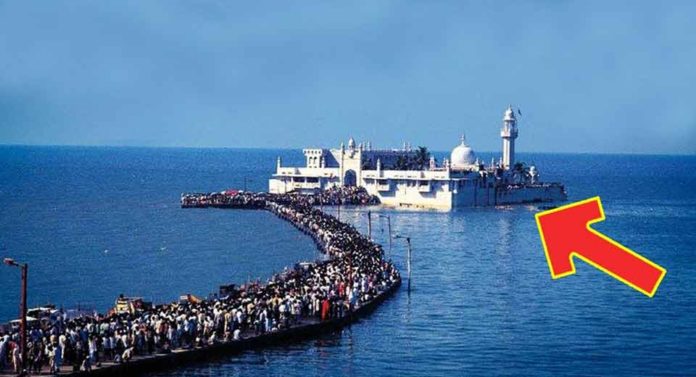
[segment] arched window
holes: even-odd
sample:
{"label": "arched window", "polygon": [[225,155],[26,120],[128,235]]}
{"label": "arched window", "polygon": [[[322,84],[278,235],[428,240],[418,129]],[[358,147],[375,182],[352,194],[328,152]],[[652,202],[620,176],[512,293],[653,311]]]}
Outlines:
{"label": "arched window", "polygon": [[351,169],[350,169],[345,172],[343,185],[346,186],[356,186],[357,182],[357,176],[355,171]]}

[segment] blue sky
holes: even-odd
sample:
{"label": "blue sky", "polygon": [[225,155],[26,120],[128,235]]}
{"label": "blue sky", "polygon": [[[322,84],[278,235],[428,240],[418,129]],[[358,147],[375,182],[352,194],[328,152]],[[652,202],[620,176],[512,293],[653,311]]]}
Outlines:
{"label": "blue sky", "polygon": [[39,144],[297,148],[308,146],[334,146],[352,135],[359,141],[370,139],[375,146],[398,146],[405,140],[441,151],[455,146],[462,131],[477,151],[500,150],[499,130],[503,110],[510,103],[522,109],[518,150],[531,152],[696,153],[696,33],[693,26],[696,2],[616,1],[455,1],[275,2],[79,1],[0,1],[0,144]]}

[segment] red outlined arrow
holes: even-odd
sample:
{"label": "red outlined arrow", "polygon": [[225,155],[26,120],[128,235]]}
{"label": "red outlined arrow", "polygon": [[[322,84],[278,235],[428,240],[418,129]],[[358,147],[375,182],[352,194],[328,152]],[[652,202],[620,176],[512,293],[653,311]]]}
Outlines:
{"label": "red outlined arrow", "polygon": [[552,278],[557,279],[576,273],[573,257],[580,259],[652,298],[666,273],[665,269],[592,228],[592,224],[606,220],[600,198],[598,196],[535,214],[535,217]]}

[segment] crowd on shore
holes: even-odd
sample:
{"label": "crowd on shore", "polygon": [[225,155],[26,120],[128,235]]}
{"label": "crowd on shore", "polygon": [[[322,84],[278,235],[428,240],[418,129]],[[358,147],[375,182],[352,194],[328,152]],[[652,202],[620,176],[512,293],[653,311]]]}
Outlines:
{"label": "crowd on shore", "polygon": [[[140,355],[170,352],[174,349],[210,346],[222,342],[237,341],[245,337],[279,331],[305,323],[343,317],[391,287],[400,280],[399,272],[392,264],[384,260],[381,246],[372,242],[351,226],[316,208],[317,202],[326,199],[332,203],[368,204],[370,199],[363,190],[328,191],[325,198],[288,194],[282,195],[247,193],[217,197],[212,194],[190,196],[188,200],[206,197],[205,201],[229,200],[238,208],[265,209],[291,223],[314,239],[321,251],[329,255],[327,261],[297,265],[271,277],[266,284],[249,284],[236,289],[229,296],[192,303],[175,303],[157,306],[138,313],[89,316],[69,320],[61,318],[28,329],[27,365],[29,374],[56,373],[62,369],[90,371],[93,366],[105,361],[125,363]],[[0,373],[8,372],[11,368],[20,373],[19,333],[15,331],[0,337]]]}

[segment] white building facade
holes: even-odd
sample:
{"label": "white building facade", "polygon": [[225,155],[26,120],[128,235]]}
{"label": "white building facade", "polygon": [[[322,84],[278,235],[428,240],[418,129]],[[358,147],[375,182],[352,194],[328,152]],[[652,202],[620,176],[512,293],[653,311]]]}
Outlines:
{"label": "white building facade", "polygon": [[518,136],[517,123],[513,109],[509,107],[505,112],[501,132],[503,143],[502,158],[487,165],[477,159],[473,150],[462,135],[460,142],[452,151],[449,158],[438,164],[422,150],[414,150],[406,143],[402,149],[384,150],[372,149],[371,143],[357,144],[351,137],[346,147],[343,143],[338,149],[303,149],[306,160],[305,167],[283,167],[279,157],[275,173],[269,181],[269,193],[285,193],[289,192],[312,193],[335,186],[362,186],[370,193],[378,197],[383,205],[404,208],[422,208],[448,210],[458,207],[487,206],[566,200],[565,188],[557,183],[540,183],[538,173],[534,165],[528,168],[521,164],[515,164],[515,140]]}

